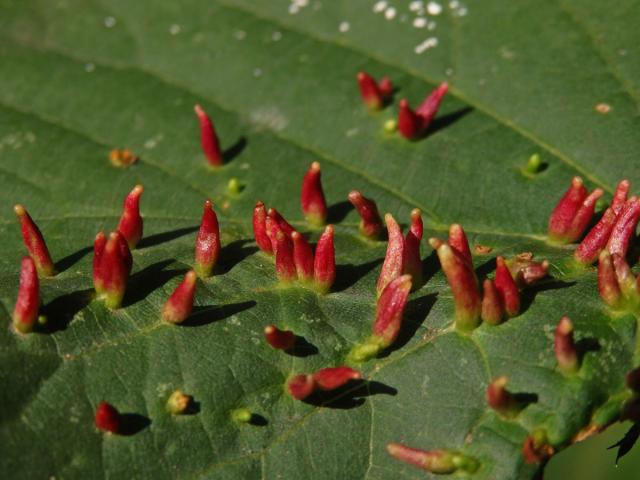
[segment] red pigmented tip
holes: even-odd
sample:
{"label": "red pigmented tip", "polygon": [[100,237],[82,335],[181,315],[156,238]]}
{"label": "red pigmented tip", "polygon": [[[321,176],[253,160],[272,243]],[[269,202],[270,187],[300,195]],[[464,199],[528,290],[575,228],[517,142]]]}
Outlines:
{"label": "red pigmented tip", "polygon": [[290,378],[286,385],[288,393],[296,400],[303,400],[313,393],[316,387],[315,382],[312,375],[301,374]]}
{"label": "red pigmented tip", "polygon": [[436,89],[431,92],[415,111],[413,111],[406,100],[401,100],[400,105],[398,119],[398,128],[401,134],[406,138],[412,140],[424,135],[435,117],[445,94],[448,90],[448,83],[442,83]]}
{"label": "red pigmented tip", "polygon": [[402,99],[399,104],[398,122],[397,123],[399,132],[406,138],[410,140],[418,138],[421,134],[421,122],[415,111],[410,107],[406,99]]}
{"label": "red pigmented tip", "polygon": [[495,286],[500,296],[506,314],[511,317],[515,316],[519,313],[520,307],[520,294],[517,286],[502,256],[497,256],[496,261]]}
{"label": "red pigmented tip", "polygon": [[264,252],[269,254],[273,254],[273,249],[270,237],[267,232],[267,228],[266,223],[267,215],[264,203],[260,201],[256,205],[253,212],[253,229],[256,242],[259,248]]}
{"label": "red pigmented tip", "polygon": [[439,242],[435,239],[429,241],[432,245],[439,244],[436,250],[444,273],[450,286],[454,299],[456,314],[456,328],[464,331],[468,331],[477,327],[479,323],[481,310],[481,299],[478,290],[478,282],[474,270],[469,265],[467,261],[461,256],[447,243]]}
{"label": "red pigmented tip", "polygon": [[579,360],[573,336],[573,325],[570,319],[566,316],[561,319],[556,328],[554,340],[554,350],[558,365],[561,370],[566,373],[575,373],[579,368]]}
{"label": "red pigmented tip", "polygon": [[221,247],[219,225],[217,215],[213,209],[211,201],[207,200],[204,205],[204,209],[200,227],[196,240],[195,247],[195,270],[199,276],[203,278],[210,277],[217,262],[220,253]]}
{"label": "red pigmented tip", "polygon": [[142,237],[143,233],[143,220],[139,212],[139,201],[144,189],[142,185],[136,185],[132,191],[127,196],[124,201],[123,212],[119,222],[118,229],[124,237],[128,244],[130,249],[134,249]]}
{"label": "red pigmented tip", "polygon": [[359,230],[362,235],[368,238],[374,239],[378,237],[382,231],[383,227],[382,221],[375,202],[372,200],[365,197],[357,190],[353,190],[348,194],[348,199],[357,211],[361,218],[359,226]]}
{"label": "red pigmented tip", "polygon": [[525,439],[522,449],[522,454],[526,463],[531,464],[537,464],[546,462],[554,453],[554,448],[547,443],[546,433],[540,431],[536,431]]}
{"label": "red pigmented tip", "polygon": [[504,315],[504,307],[499,293],[493,280],[485,279],[483,283],[483,293],[481,311],[481,317],[483,321],[491,325],[497,325],[502,322]]}
{"label": "red pigmented tip", "polygon": [[120,414],[117,409],[108,403],[101,400],[96,410],[95,417],[95,425],[99,430],[110,433],[117,433],[120,429]]}
{"label": "red pigmented tip", "polygon": [[384,76],[378,84],[374,78],[365,72],[359,72],[357,75],[357,79],[362,99],[369,109],[374,110],[380,110],[389,100],[393,90],[393,86],[391,80]]}
{"label": "red pigmented tip", "polygon": [[449,229],[448,243],[471,267],[473,264],[472,257],[468,240],[463,228],[458,224],[452,224]]}
{"label": "red pigmented tip", "polygon": [[578,261],[584,264],[590,264],[596,261],[600,253],[606,246],[616,221],[617,215],[613,208],[608,208],[595,226],[590,230],[574,252],[574,258]]}
{"label": "red pigmented tip", "polygon": [[362,377],[361,372],[345,366],[320,369],[312,375],[318,389],[326,391],[331,391],[341,387],[348,383],[349,381],[361,379]]}
{"label": "red pigmented tip", "polygon": [[295,342],[295,335],[292,331],[286,330],[282,330],[278,329],[275,325],[268,325],[264,330],[265,339],[269,345],[275,349],[282,350],[287,350],[293,347]]}
{"label": "red pigmented tip", "polygon": [[176,324],[181,323],[187,319],[192,312],[194,295],[196,290],[197,276],[195,270],[190,270],[185,276],[182,282],[176,288],[164,305],[162,311],[162,319],[167,322]]}
{"label": "red pigmented tip", "polygon": [[590,222],[594,212],[596,202],[603,194],[602,190],[597,188],[589,195],[580,177],[574,177],[570,186],[554,209],[549,219],[548,230],[549,237],[553,240],[560,243],[570,243],[579,239]]}
{"label": "red pigmented tip", "polygon": [[525,252],[514,256],[510,259],[505,261],[512,276],[519,288],[523,288],[532,285],[548,275],[549,262],[546,260],[539,262],[533,260],[533,254],[529,252]]}
{"label": "red pigmented tip", "polygon": [[13,323],[15,330],[23,334],[30,333],[33,329],[38,317],[39,303],[39,282],[35,262],[29,257],[24,257],[21,262],[21,268],[18,295],[13,315]]}
{"label": "red pigmented tip", "polygon": [[270,208],[267,213],[266,225],[267,233],[272,243],[272,248],[275,253],[276,245],[276,233],[280,230],[289,237],[295,230],[275,208]]}
{"label": "red pigmented tip", "polygon": [[416,449],[397,443],[391,443],[387,445],[387,450],[390,455],[399,460],[431,473],[438,474],[449,474],[461,471],[468,473],[472,473],[477,470],[478,464],[476,460],[472,458],[454,451],[440,449],[428,450],[430,451]]}
{"label": "red pigmented tip", "polygon": [[627,200],[628,193],[630,189],[630,182],[625,179],[619,182],[614,193],[610,207],[616,214],[618,214]]}
{"label": "red pigmented tip", "polygon": [[21,224],[21,231],[24,243],[29,255],[34,261],[38,274],[41,276],[47,277],[55,275],[55,268],[46,244],[44,239],[39,229],[30,216],[27,211],[22,205],[19,204],[14,206],[14,210]]}
{"label": "red pigmented tip", "polygon": [[195,105],[194,110],[199,120],[201,139],[201,144],[202,150],[205,155],[206,156],[210,166],[215,167],[221,166],[223,163],[223,156],[220,147],[219,140],[214,127],[213,123],[210,118],[205,112],[200,105]]}
{"label": "red pigmented tip", "polygon": [[611,307],[616,308],[620,307],[622,302],[622,295],[610,253],[606,250],[602,250],[599,256],[598,271],[598,287],[600,295],[604,302]]}
{"label": "red pigmented tip", "polygon": [[328,225],[318,241],[315,254],[314,263],[314,280],[316,288],[322,293],[327,293],[331,288],[335,280],[336,272],[334,238],[334,230],[332,225]]}
{"label": "red pigmented tip", "polygon": [[321,174],[319,162],[313,162],[303,179],[301,193],[301,205],[303,213],[308,222],[313,225],[318,226],[324,225],[326,221],[328,212],[327,206],[321,182]]}
{"label": "red pigmented tip", "polygon": [[387,285],[392,281],[402,275],[404,268],[404,257],[405,241],[400,227],[391,214],[387,213],[384,217],[388,233],[388,243],[385,258],[377,284],[377,293],[379,297]]}
{"label": "red pigmented tip", "polygon": [[616,254],[625,257],[628,250],[630,241],[634,237],[637,225],[640,218],[640,200],[636,197],[632,197],[621,208],[617,217],[609,238],[606,249],[612,254]]}
{"label": "red pigmented tip", "polygon": [[296,266],[294,260],[293,245],[292,241],[285,233],[280,230],[276,232],[275,260],[276,274],[279,281],[283,283],[287,283],[296,280],[297,276]]}
{"label": "red pigmented tip", "polygon": [[99,298],[105,301],[105,305],[109,308],[116,309],[120,307],[123,299],[129,274],[132,267],[132,258],[127,244],[120,232],[112,232],[106,242],[99,233],[94,244],[94,268],[93,273],[94,285]]}
{"label": "red pigmented tip", "polygon": [[311,247],[305,238],[299,232],[295,231],[291,233],[291,238],[293,246],[293,256],[298,279],[304,282],[308,282],[314,280],[314,256]]}
{"label": "red pigmented tip", "polygon": [[420,254],[420,247],[423,234],[423,223],[420,209],[414,209],[411,213],[411,224],[408,232],[405,238],[403,266],[403,273],[410,275],[413,280],[413,286],[417,288],[422,285],[422,264]]}
{"label": "red pigmented tip", "polygon": [[412,285],[412,277],[409,275],[402,275],[389,283],[385,288],[378,300],[377,304],[375,321],[373,327],[373,335],[381,348],[386,348],[394,342],[400,330],[404,312]]}

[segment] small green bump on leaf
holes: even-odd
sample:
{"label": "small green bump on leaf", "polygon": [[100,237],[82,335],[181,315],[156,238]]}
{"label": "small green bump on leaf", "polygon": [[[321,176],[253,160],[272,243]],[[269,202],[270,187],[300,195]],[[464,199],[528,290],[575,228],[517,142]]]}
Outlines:
{"label": "small green bump on leaf", "polygon": [[624,404],[631,396],[629,392],[624,392],[623,394],[612,397],[595,411],[592,417],[592,424],[602,428],[607,426],[618,420],[623,410]]}
{"label": "small green bump on leaf", "polygon": [[249,423],[253,417],[252,412],[248,409],[243,407],[235,409],[231,412],[231,417],[234,422],[239,423]]}
{"label": "small green bump on leaf", "polygon": [[385,132],[391,134],[391,133],[395,133],[397,130],[397,121],[394,119],[390,119],[386,120],[383,127]]}
{"label": "small green bump on leaf", "polygon": [[175,390],[170,396],[167,402],[166,407],[168,412],[174,415],[178,415],[183,414],[187,412],[192,402],[192,396],[185,394],[180,390]]}
{"label": "small green bump on leaf", "polygon": [[525,166],[521,168],[521,173],[525,176],[531,178],[542,172],[547,168],[548,164],[543,162],[539,154],[535,153],[530,156]]}
{"label": "small green bump on leaf", "polygon": [[48,317],[45,315],[39,315],[37,320],[39,325],[41,326],[45,326],[46,325],[48,321]]}
{"label": "small green bump on leaf", "polygon": [[229,180],[228,185],[227,184],[229,193],[233,195],[237,195],[241,193],[244,189],[245,185],[240,182],[236,177],[234,177]]}
{"label": "small green bump on leaf", "polygon": [[356,345],[351,351],[348,356],[348,361],[351,363],[362,363],[367,361],[376,357],[382,349],[381,343],[381,339],[372,337],[364,343]]}

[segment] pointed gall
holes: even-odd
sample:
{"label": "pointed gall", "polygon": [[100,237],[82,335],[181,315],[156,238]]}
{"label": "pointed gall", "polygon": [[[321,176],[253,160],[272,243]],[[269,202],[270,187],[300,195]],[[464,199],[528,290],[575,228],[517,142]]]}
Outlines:
{"label": "pointed gall", "polygon": [[403,275],[390,282],[385,288],[377,302],[375,321],[373,327],[373,336],[379,341],[378,345],[382,348],[386,348],[394,342],[400,330],[404,312],[412,285],[412,279],[410,275]]}
{"label": "pointed gall", "polygon": [[127,196],[124,201],[123,212],[119,222],[118,229],[128,243],[130,250],[134,249],[142,237],[143,233],[143,220],[139,212],[139,205],[140,197],[144,190],[143,185],[136,185],[132,191]]}
{"label": "pointed gall", "polygon": [[362,99],[369,109],[374,110],[379,110],[387,103],[392,93],[393,87],[391,82],[387,77],[383,77],[378,84],[372,76],[365,72],[359,72],[357,75],[357,79]]}
{"label": "pointed gall", "polygon": [[117,409],[108,403],[103,401],[98,404],[95,415],[95,425],[99,430],[110,433],[118,433],[121,425],[120,414]]}
{"label": "pointed gall", "polygon": [[640,294],[638,290],[637,281],[628,264],[623,256],[615,254],[612,254],[611,256],[614,269],[616,274],[616,278],[621,292],[628,307],[635,307],[640,300]]}
{"label": "pointed gall", "polygon": [[493,280],[485,279],[483,283],[483,292],[481,312],[481,317],[483,321],[491,325],[497,325],[502,322],[504,315],[504,307],[499,293]]}
{"label": "pointed gall", "polygon": [[286,330],[282,330],[278,329],[275,325],[268,325],[264,330],[265,339],[269,345],[275,349],[283,350],[287,350],[293,347],[295,340],[295,335],[292,331]]}
{"label": "pointed gall", "polygon": [[442,83],[431,92],[419,106],[416,110],[416,114],[422,119],[422,129],[426,130],[434,119],[438,111],[443,98],[448,90],[448,83]]}
{"label": "pointed gall", "polygon": [[264,252],[269,254],[273,254],[273,249],[270,237],[267,232],[267,228],[266,223],[267,215],[264,203],[260,201],[256,205],[253,212],[253,229],[256,242],[259,248]]}
{"label": "pointed gall", "polygon": [[[451,288],[454,299],[456,315],[456,327],[463,331],[470,331],[478,326],[481,312],[481,299],[478,290],[478,283],[475,273],[464,258],[454,251],[452,247],[447,243],[441,243],[436,250],[444,273]],[[434,239],[434,243],[438,243]]]}
{"label": "pointed gall", "polygon": [[315,382],[312,375],[301,374],[290,378],[286,385],[288,393],[296,400],[303,400],[313,393],[316,387]]}
{"label": "pointed gall", "polygon": [[558,365],[561,370],[566,373],[575,373],[579,368],[579,360],[573,335],[573,325],[570,319],[565,316],[560,321],[556,327],[554,341],[554,350]]}
{"label": "pointed gall", "polygon": [[411,448],[401,444],[395,443],[391,443],[387,445],[387,450],[390,455],[399,460],[417,467],[431,473],[438,474],[450,474],[458,471],[462,471],[468,473],[472,473],[476,471],[478,467],[477,461],[472,458],[454,451],[438,449],[428,451]]}
{"label": "pointed gall", "polygon": [[27,211],[22,205],[19,204],[14,206],[14,210],[21,224],[21,231],[24,243],[29,255],[34,261],[38,274],[41,276],[47,277],[55,275],[55,268],[46,244],[44,239],[39,229],[30,216]]}
{"label": "pointed gall", "polygon": [[294,260],[293,247],[292,241],[285,233],[278,229],[276,236],[275,259],[276,274],[280,282],[287,283],[296,280],[297,276],[296,268]]}
{"label": "pointed gall", "polygon": [[293,256],[298,279],[303,282],[308,282],[314,280],[314,256],[311,247],[305,238],[299,233],[299,232],[295,231],[291,233],[291,238],[293,246]]}
{"label": "pointed gall", "polygon": [[315,286],[322,293],[328,293],[335,281],[336,271],[334,241],[334,230],[332,225],[328,225],[318,241],[316,248],[313,273]]}
{"label": "pointed gall", "polygon": [[607,249],[612,255],[617,254],[624,257],[628,250],[630,241],[635,235],[637,225],[640,218],[640,200],[636,197],[632,197],[622,207],[611,232],[607,245]]}
{"label": "pointed gall", "polygon": [[403,268],[403,273],[411,275],[415,289],[422,285],[422,264],[420,254],[420,247],[423,234],[423,224],[420,209],[414,209],[411,213],[411,225],[405,238]]}
{"label": "pointed gall", "polygon": [[[129,274],[132,266],[132,260],[128,245],[120,233],[116,231],[111,233],[101,252],[94,251],[94,285],[98,294],[99,298],[104,300],[107,307],[111,309],[116,309],[120,307],[123,299]],[[93,248],[99,248],[102,243],[99,233]]]}
{"label": "pointed gall", "polygon": [[357,211],[361,218],[359,225],[359,230],[362,235],[368,238],[374,239],[378,237],[382,231],[383,227],[382,221],[375,202],[372,200],[365,197],[357,190],[354,190],[349,193],[348,198],[351,203]]}
{"label": "pointed gall", "polygon": [[500,414],[509,417],[513,416],[519,412],[523,406],[519,405],[515,395],[509,392],[506,387],[509,379],[505,376],[495,377],[488,386],[486,392],[486,398],[488,406]]}
{"label": "pointed gall", "polygon": [[423,133],[421,129],[421,120],[413,109],[409,105],[406,99],[402,99],[399,104],[399,109],[397,125],[398,131],[406,138],[410,140],[416,139]]}
{"label": "pointed gall", "polygon": [[199,276],[205,278],[211,276],[218,259],[221,248],[220,235],[218,219],[216,214],[212,207],[211,201],[207,200],[204,205],[204,210],[199,231],[196,238],[195,249],[195,270]]}
{"label": "pointed gall", "polygon": [[520,294],[517,286],[502,256],[497,256],[496,261],[495,286],[500,296],[506,314],[511,317],[515,316],[519,313],[520,307]]}
{"label": "pointed gall", "polygon": [[322,187],[320,166],[319,162],[313,162],[303,179],[301,194],[301,206],[305,217],[309,223],[315,226],[321,226],[325,224],[328,213],[327,205]]}
{"label": "pointed gall", "polygon": [[600,253],[606,246],[616,221],[617,215],[612,208],[608,208],[604,213],[596,225],[590,230],[574,252],[574,256],[576,260],[584,264],[590,264],[597,260]]}
{"label": "pointed gall", "polygon": [[622,297],[616,273],[610,253],[606,250],[602,250],[599,256],[598,271],[598,287],[600,295],[604,302],[611,307],[616,308],[621,305]]}
{"label": "pointed gall", "polygon": [[388,233],[388,243],[385,258],[377,284],[377,292],[379,296],[390,282],[402,275],[404,268],[404,255],[405,243],[401,228],[397,223],[391,214],[387,213],[384,217]]}
{"label": "pointed gall", "polygon": [[206,156],[210,166],[215,167],[221,166],[223,163],[223,155],[220,148],[219,140],[214,127],[213,123],[210,118],[205,112],[200,105],[195,105],[194,110],[198,118],[200,127],[201,143],[202,150],[205,155]]}
{"label": "pointed gall", "polygon": [[190,270],[185,276],[182,282],[176,288],[164,305],[162,311],[162,319],[167,322],[176,324],[181,323],[187,319],[192,312],[194,295],[196,287],[197,275],[194,270]]}
{"label": "pointed gall", "polygon": [[326,391],[331,391],[341,387],[348,383],[349,381],[361,379],[362,377],[360,372],[351,368],[344,366],[339,367],[321,369],[314,373],[313,376],[314,382],[318,389]]}
{"label": "pointed gall", "polygon": [[614,193],[610,207],[616,214],[618,214],[627,200],[628,193],[630,188],[630,182],[625,179],[619,182]]}
{"label": "pointed gall", "polygon": [[523,288],[531,285],[548,275],[549,263],[547,260],[539,262],[533,260],[533,254],[530,252],[523,252],[505,261],[514,280],[519,288]]}
{"label": "pointed gall", "polygon": [[275,254],[276,246],[276,235],[278,231],[282,231],[286,236],[291,237],[291,235],[295,230],[275,208],[271,208],[267,211],[266,228],[267,234],[271,240],[272,248]]}
{"label": "pointed gall", "polygon": [[549,219],[548,230],[549,237],[553,240],[560,243],[569,243],[578,240],[588,225],[593,215],[596,201],[602,196],[603,192],[599,187],[589,194],[580,177],[574,177],[570,186],[554,209]]}
{"label": "pointed gall", "polygon": [[15,330],[23,334],[30,333],[33,329],[35,324],[38,319],[39,299],[39,282],[35,263],[31,257],[24,257],[21,262],[21,267],[18,296],[13,314],[13,323]]}
{"label": "pointed gall", "polygon": [[436,115],[444,96],[448,90],[448,83],[442,83],[428,95],[415,111],[410,108],[406,100],[401,100],[398,121],[398,128],[402,135],[409,139],[415,139],[421,136],[426,132]]}
{"label": "pointed gall", "polygon": [[253,415],[248,408],[241,407],[241,408],[234,409],[231,413],[231,417],[234,422],[242,424],[251,422]]}
{"label": "pointed gall", "polygon": [[525,462],[529,464],[537,464],[546,462],[555,452],[554,448],[548,444],[547,436],[543,431],[539,430],[534,432],[526,438],[523,444],[522,452]]}
{"label": "pointed gall", "polygon": [[167,401],[166,407],[167,411],[173,415],[178,415],[183,414],[188,412],[193,401],[193,397],[189,395],[185,394],[180,390],[175,390],[170,396]]}
{"label": "pointed gall", "polygon": [[470,266],[473,266],[473,263],[470,249],[467,237],[461,225],[457,224],[452,224],[449,229],[448,243],[463,259],[467,261]]}

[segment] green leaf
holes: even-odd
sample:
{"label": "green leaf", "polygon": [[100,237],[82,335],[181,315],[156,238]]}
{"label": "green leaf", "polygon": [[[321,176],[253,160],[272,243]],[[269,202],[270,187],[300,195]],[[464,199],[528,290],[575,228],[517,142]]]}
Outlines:
{"label": "green leaf", "polygon": [[[624,374],[637,364],[635,316],[612,316],[598,297],[594,268],[576,274],[566,268],[573,249],[546,244],[547,216],[575,174],[610,194],[621,177],[640,186],[640,174],[634,163],[640,150],[640,69],[637,34],[640,11],[632,0],[611,3],[594,1],[442,2],[443,11],[416,29],[408,2],[388,1],[397,13],[374,13],[374,1],[296,2],[281,0],[232,0],[164,2],[112,0],[5,0],[0,7],[0,213],[0,323],[0,477],[5,478],[424,478],[424,472],[397,462],[386,453],[386,444],[399,441],[420,449],[458,449],[479,460],[478,479],[532,478],[540,466],[524,463],[520,448],[528,434],[543,428],[556,450],[566,447],[607,401],[625,395]],[[483,325],[468,336],[454,331],[451,292],[432,252],[424,247],[426,284],[412,294],[400,339],[388,354],[361,366],[368,385],[318,406],[292,400],[282,387],[290,375],[343,364],[352,346],[369,336],[375,308],[375,286],[386,243],[364,241],[357,234],[358,217],[345,201],[351,189],[358,189],[405,224],[413,207],[422,209],[428,236],[443,236],[450,222],[462,223],[473,244],[492,246],[492,254],[473,258],[482,274],[492,273],[494,256],[530,251],[551,262],[554,279],[528,294],[522,314],[497,327]],[[251,210],[259,198],[316,240],[320,232],[306,226],[298,202],[301,177],[313,160],[321,161],[324,185],[336,230],[337,280],[332,293],[322,296],[300,287],[278,287],[272,259],[258,253],[252,238]],[[91,244],[97,231],[115,229],[125,194],[142,182],[145,237],[134,254],[134,267],[123,309],[112,312],[91,297]],[[40,283],[49,323],[48,332],[17,336],[9,327],[17,289],[19,260],[25,253],[11,205],[25,204],[46,237],[60,273]],[[452,84],[430,136],[411,143],[384,130],[384,123],[395,116],[396,105],[372,115],[362,105],[354,78],[359,70],[391,77],[401,97],[415,105],[441,80]],[[160,308],[193,260],[194,235],[205,198],[211,198],[220,217],[223,247],[217,275],[198,284],[195,313],[187,327],[162,324]],[[553,328],[564,314],[573,320],[578,339],[596,339],[600,349],[586,353],[578,376],[560,374],[553,353]],[[486,407],[485,388],[497,375],[508,375],[511,391],[536,394],[538,399],[513,420],[503,419]],[[234,157],[221,170],[209,171],[200,149],[193,104],[201,103],[214,120],[224,148]],[[313,346],[304,357],[270,350],[261,333],[270,323],[293,330]],[[93,426],[94,408],[103,399],[129,415],[133,435],[102,435]],[[172,416],[165,403],[177,388],[195,398],[197,413]],[[121,170],[108,163],[109,150],[125,146],[141,156],[137,165]],[[533,153],[547,166],[534,175],[522,173]],[[261,421],[236,422],[232,413],[245,408]],[[418,55],[415,47],[433,36],[438,44]],[[227,188],[233,178],[241,182],[241,190]],[[611,107],[607,114],[595,109],[599,103]]]}

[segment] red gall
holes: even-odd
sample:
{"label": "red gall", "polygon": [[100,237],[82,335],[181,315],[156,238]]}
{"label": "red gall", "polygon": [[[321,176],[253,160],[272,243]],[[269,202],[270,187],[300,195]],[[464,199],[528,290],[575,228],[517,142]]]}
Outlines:
{"label": "red gall", "polygon": [[397,443],[391,443],[387,445],[387,450],[389,454],[398,460],[412,465],[431,473],[438,474],[449,474],[457,472],[472,473],[476,471],[479,466],[477,461],[471,457],[467,456],[455,451],[442,449],[426,450],[421,450],[413,448]]}
{"label": "red gall", "polygon": [[388,77],[384,77],[378,82],[370,75],[367,73],[362,71],[357,74],[357,80],[361,96],[363,101],[368,108],[372,110],[378,110],[388,103],[393,92],[393,87],[392,83]]}
{"label": "red gall", "polygon": [[510,317],[516,316],[519,312],[520,308],[520,294],[517,286],[502,256],[497,256],[496,261],[495,286],[500,296],[501,302],[504,307],[505,313]]}
{"label": "red gall", "polygon": [[314,280],[314,255],[311,247],[303,235],[296,231],[291,233],[291,239],[293,246],[293,256],[298,280],[305,282],[310,282]]}
{"label": "red gall", "polygon": [[305,399],[317,390],[330,391],[337,389],[345,385],[352,380],[357,380],[363,378],[360,372],[345,366],[340,367],[328,368],[321,369],[312,374],[300,374],[290,378],[287,382],[287,390],[294,399],[301,400]]}
{"label": "red gall", "polygon": [[398,119],[398,129],[403,136],[410,140],[416,139],[424,135],[435,117],[445,94],[448,90],[448,83],[443,83],[433,90],[416,110],[412,110],[407,101],[404,99],[400,101],[400,105]]}
{"label": "red gall", "polygon": [[29,257],[24,257],[21,262],[21,266],[18,295],[13,314],[13,323],[15,330],[23,334],[32,332],[35,325],[38,319],[38,312],[40,303],[39,292],[39,282],[35,262]]}
{"label": "red gall", "polygon": [[328,213],[327,205],[322,187],[320,166],[319,162],[313,162],[303,179],[301,191],[301,206],[304,216],[311,225],[318,226],[325,225]]}
{"label": "red gall", "polygon": [[359,225],[359,230],[361,234],[367,238],[375,239],[379,237],[383,229],[382,221],[375,202],[372,200],[365,197],[358,190],[353,190],[348,194],[348,199],[357,211],[361,218]]}
{"label": "red gall", "polygon": [[116,231],[111,233],[106,241],[102,233],[98,234],[94,243],[93,279],[95,289],[99,299],[104,300],[106,306],[111,309],[116,309],[120,307],[125,293],[128,277],[132,267],[132,257],[128,246],[121,233]]}
{"label": "red gall", "polygon": [[201,144],[202,150],[206,157],[210,166],[215,167],[220,167],[223,163],[223,155],[221,150],[219,141],[213,122],[200,105],[196,104],[194,107],[194,111],[198,118],[200,128]]}
{"label": "red gall", "polygon": [[45,241],[41,232],[38,227],[32,219],[26,209],[22,205],[18,204],[14,206],[14,210],[20,222],[23,241],[29,255],[34,261],[39,276],[48,277],[55,275],[56,271]]}
{"label": "red gall", "polygon": [[388,243],[385,257],[377,284],[377,292],[379,297],[390,282],[402,275],[404,268],[404,257],[405,241],[400,227],[391,214],[387,213],[384,217],[388,233]]}
{"label": "red gall", "polygon": [[483,292],[481,310],[481,319],[485,322],[491,325],[499,325],[503,320],[505,312],[501,297],[497,289],[493,280],[489,279],[485,279],[483,283]]}
{"label": "red gall", "polygon": [[575,373],[579,368],[579,359],[573,335],[573,325],[571,321],[568,317],[564,316],[557,325],[554,338],[554,351],[560,370],[568,374]]}
{"label": "red gall", "polygon": [[143,218],[140,216],[139,207],[140,198],[144,190],[143,185],[136,185],[132,191],[127,196],[124,201],[123,208],[123,212],[117,228],[126,240],[131,250],[135,248],[137,244],[143,236]]}
{"label": "red gall", "polygon": [[95,425],[99,430],[110,433],[119,433],[121,426],[121,416],[117,409],[110,404],[102,400],[98,405],[95,414]]}
{"label": "red gall", "polygon": [[294,346],[295,340],[295,334],[289,330],[280,330],[274,325],[268,325],[264,330],[265,339],[269,345],[275,349],[282,350],[289,350]]}
{"label": "red gall", "polygon": [[315,254],[313,271],[315,288],[320,292],[325,293],[329,292],[335,280],[336,274],[335,252],[334,243],[334,230],[332,225],[328,225],[318,241]]}
{"label": "red gall", "polygon": [[197,276],[195,270],[190,270],[185,276],[181,283],[177,286],[164,305],[162,311],[162,319],[167,322],[176,324],[184,322],[192,312],[194,295],[196,290]]}
{"label": "red gall", "polygon": [[195,270],[200,278],[205,278],[209,277],[213,274],[213,270],[218,260],[221,248],[219,225],[217,216],[213,208],[210,200],[206,200],[205,203],[199,231],[196,238],[195,247]]}
{"label": "red gall", "polygon": [[611,231],[606,248],[612,255],[615,254],[625,257],[627,253],[631,239],[635,237],[636,228],[640,217],[640,200],[636,197],[631,197],[621,208]]}
{"label": "red gall", "polygon": [[593,217],[596,201],[601,197],[603,193],[602,189],[596,188],[590,195],[584,186],[581,178],[577,176],[573,178],[570,186],[558,203],[551,214],[548,225],[548,234],[550,239],[559,243],[570,243],[579,239]]}
{"label": "red gall", "polygon": [[269,254],[273,254],[273,249],[270,237],[268,235],[266,222],[267,218],[266,208],[263,202],[258,201],[253,212],[253,229],[256,242],[259,248],[264,252]]}
{"label": "red gall", "polygon": [[421,286],[423,277],[422,273],[422,263],[420,255],[420,247],[423,235],[423,223],[420,209],[414,209],[411,213],[411,222],[409,230],[406,235],[404,248],[403,273],[411,276],[413,280],[413,285],[415,289]]}
{"label": "red gall", "polygon": [[297,276],[296,266],[295,266],[292,240],[282,231],[278,230],[275,238],[276,242],[275,249],[275,260],[276,274],[279,281],[283,283],[288,283],[296,280]]}

